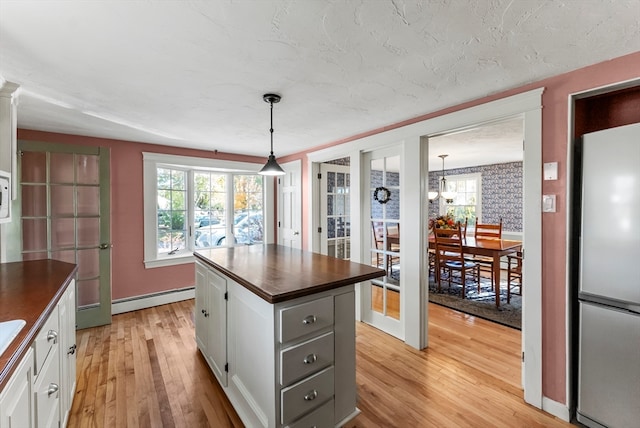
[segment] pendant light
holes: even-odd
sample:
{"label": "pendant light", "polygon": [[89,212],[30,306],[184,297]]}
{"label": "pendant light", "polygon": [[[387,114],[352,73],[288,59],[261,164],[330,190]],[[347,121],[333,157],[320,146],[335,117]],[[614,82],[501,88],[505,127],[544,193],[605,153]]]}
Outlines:
{"label": "pendant light", "polygon": [[440,180],[439,187],[439,191],[428,191],[428,198],[431,203],[432,202],[439,197],[443,198],[447,204],[452,204],[456,194],[453,192],[447,191],[447,187],[445,175],[444,162],[445,158],[449,156],[447,154],[443,154],[437,156],[442,159],[442,176]]}
{"label": "pendant light", "polygon": [[264,101],[270,104],[271,117],[270,138],[271,139],[270,154],[266,163],[259,173],[261,175],[273,176],[285,174],[284,170],[279,166],[273,153],[273,104],[277,103],[281,100],[281,96],[276,94],[264,94],[263,97]]}

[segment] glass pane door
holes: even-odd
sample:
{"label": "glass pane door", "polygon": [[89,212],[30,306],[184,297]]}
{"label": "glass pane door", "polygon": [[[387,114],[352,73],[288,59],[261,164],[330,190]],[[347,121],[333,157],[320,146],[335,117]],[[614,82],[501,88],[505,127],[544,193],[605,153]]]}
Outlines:
{"label": "glass pane door", "polygon": [[110,252],[110,237],[108,217],[109,207],[109,184],[101,186],[101,182],[108,182],[109,155],[97,147],[60,146],[30,142],[20,142],[20,150],[22,253],[23,260],[52,259],[77,264],[76,284],[77,290],[77,323],[79,328],[108,324],[111,320]]}
{"label": "glass pane door", "polygon": [[365,303],[363,310],[363,320],[397,337],[401,337],[401,285],[400,196],[400,158],[399,149],[387,149],[366,154],[364,164],[365,182],[368,186],[368,192],[365,211],[368,215],[363,236],[368,244],[363,247],[368,249],[368,259],[372,265],[382,269],[387,273],[384,277],[371,281],[364,288],[363,295]]}
{"label": "glass pane door", "polygon": [[349,166],[333,164],[321,164],[320,167],[322,184],[321,189],[321,242],[321,253],[341,259],[350,259],[350,240],[351,236],[350,227],[350,170]]}

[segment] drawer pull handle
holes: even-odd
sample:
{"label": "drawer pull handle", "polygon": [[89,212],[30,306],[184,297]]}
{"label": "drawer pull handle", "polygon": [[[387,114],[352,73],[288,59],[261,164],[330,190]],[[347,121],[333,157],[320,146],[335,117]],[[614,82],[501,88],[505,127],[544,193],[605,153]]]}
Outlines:
{"label": "drawer pull handle", "polygon": [[316,354],[309,354],[303,359],[303,363],[306,364],[311,364],[317,361],[317,357]]}
{"label": "drawer pull handle", "polygon": [[305,395],[304,398],[305,401],[311,401],[317,398],[318,394],[317,390],[313,389],[315,390],[313,390]]}
{"label": "drawer pull handle", "polygon": [[70,347],[69,348],[68,352],[66,352],[70,355],[76,354],[75,353],[77,346],[76,344],[75,344]]}
{"label": "drawer pull handle", "polygon": [[50,396],[57,393],[59,389],[59,387],[57,384],[53,383],[50,383],[47,390],[47,395]]}
{"label": "drawer pull handle", "polygon": [[310,315],[306,317],[305,317],[302,322],[306,325],[315,323],[317,320],[316,316],[314,315]]}
{"label": "drawer pull handle", "polygon": [[58,333],[54,330],[49,330],[46,338],[48,342],[54,341],[52,342],[55,344],[57,343]]}

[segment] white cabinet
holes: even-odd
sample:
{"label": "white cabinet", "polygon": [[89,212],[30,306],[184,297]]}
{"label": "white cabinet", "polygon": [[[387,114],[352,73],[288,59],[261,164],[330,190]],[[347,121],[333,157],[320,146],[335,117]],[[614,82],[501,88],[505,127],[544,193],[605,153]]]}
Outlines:
{"label": "white cabinet", "polygon": [[224,278],[196,262],[196,311],[195,315],[196,331],[196,341],[210,367],[223,386],[227,386],[227,373],[226,369],[227,357],[226,298],[227,286]]}
{"label": "white cabinet", "polygon": [[30,348],[12,375],[6,386],[0,394],[0,427],[32,427],[36,425],[33,422],[32,386],[33,378],[33,350]]}
{"label": "white cabinet", "polygon": [[34,385],[33,390],[35,410],[35,427],[42,428],[58,427],[60,417],[60,356],[59,309],[56,305],[51,314],[38,334],[34,342]]}
{"label": "white cabinet", "polygon": [[75,326],[76,305],[75,298],[75,284],[73,279],[45,322],[0,395],[0,428],[57,428],[66,426],[76,385]]}
{"label": "white cabinet", "polygon": [[60,335],[60,418],[62,427],[66,427],[76,387],[76,311],[75,286],[75,282],[73,279],[58,303],[58,310]]}
{"label": "white cabinet", "polygon": [[273,304],[265,300],[232,279],[196,261],[196,339],[199,348],[212,368],[230,401],[245,425],[253,427],[265,427],[339,426],[357,414],[355,372],[355,298],[353,284],[326,291]]}

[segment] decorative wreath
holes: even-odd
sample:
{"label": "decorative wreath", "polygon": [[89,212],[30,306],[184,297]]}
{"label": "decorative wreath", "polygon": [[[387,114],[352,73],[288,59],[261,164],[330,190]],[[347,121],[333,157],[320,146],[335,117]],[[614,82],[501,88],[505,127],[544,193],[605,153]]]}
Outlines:
{"label": "decorative wreath", "polygon": [[386,204],[390,199],[391,194],[389,190],[385,187],[377,187],[374,192],[374,199],[381,204]]}

